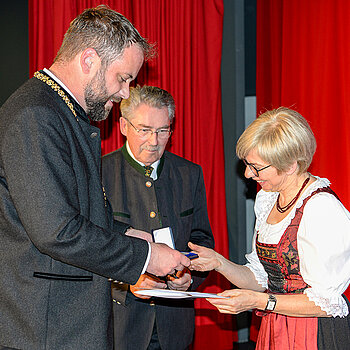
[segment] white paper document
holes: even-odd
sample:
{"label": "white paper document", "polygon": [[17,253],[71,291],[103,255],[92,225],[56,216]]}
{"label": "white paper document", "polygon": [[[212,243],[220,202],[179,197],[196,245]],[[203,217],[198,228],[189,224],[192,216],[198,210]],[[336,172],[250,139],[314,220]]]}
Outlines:
{"label": "white paper document", "polygon": [[133,293],[138,294],[144,296],[148,296],[164,298],[176,299],[187,298],[227,298],[213,293],[209,293],[180,291],[164,289],[146,289],[142,290],[138,290]]}

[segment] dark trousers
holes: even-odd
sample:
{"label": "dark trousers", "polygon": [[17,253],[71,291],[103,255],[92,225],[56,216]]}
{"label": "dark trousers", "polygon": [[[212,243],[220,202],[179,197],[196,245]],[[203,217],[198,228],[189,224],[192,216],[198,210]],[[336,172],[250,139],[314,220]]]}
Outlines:
{"label": "dark trousers", "polygon": [[152,334],[150,342],[147,348],[147,350],[161,350],[161,348],[159,342],[157,331],[156,322],[154,322],[154,325]]}
{"label": "dark trousers", "polygon": [[[162,350],[162,348],[160,346],[157,332],[156,323],[155,321],[154,325],[152,335],[149,346],[148,345],[147,350]],[[187,349],[183,349],[183,350],[187,350],[190,348],[185,348]],[[166,350],[165,348],[164,350]]]}

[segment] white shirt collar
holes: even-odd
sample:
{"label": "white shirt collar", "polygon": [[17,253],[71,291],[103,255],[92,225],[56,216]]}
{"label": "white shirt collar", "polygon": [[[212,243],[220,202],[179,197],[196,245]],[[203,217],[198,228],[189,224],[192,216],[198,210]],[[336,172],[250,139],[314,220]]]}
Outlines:
{"label": "white shirt collar", "polygon": [[[157,161],[151,164],[151,165],[153,168],[152,172],[150,176],[153,180],[157,180],[157,169],[160,162],[160,160],[157,160]],[[128,141],[126,141],[126,148],[129,154],[136,162],[142,166],[145,166],[145,164],[137,160],[133,154],[128,143]]]}
{"label": "white shirt collar", "polygon": [[80,104],[73,94],[62,81],[58,78],[49,70],[45,68],[42,70],[60,85],[73,97],[76,102],[80,105]]}

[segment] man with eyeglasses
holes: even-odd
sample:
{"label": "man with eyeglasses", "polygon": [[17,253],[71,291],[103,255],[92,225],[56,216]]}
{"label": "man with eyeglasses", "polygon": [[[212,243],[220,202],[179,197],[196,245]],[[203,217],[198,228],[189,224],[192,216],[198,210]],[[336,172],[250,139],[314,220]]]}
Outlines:
{"label": "man with eyeglasses", "polygon": [[[126,137],[126,143],[122,148],[103,157],[102,166],[103,182],[112,205],[115,218],[128,224],[135,228],[149,232],[157,229],[169,227],[172,232],[176,249],[180,251],[189,251],[187,245],[189,241],[210,247],[215,246],[208,218],[203,174],[200,166],[164,150],[172,133],[171,127],[175,109],[173,97],[165,90],[150,86],[137,87],[130,89],[130,97],[122,101],[120,107],[121,111],[120,126],[121,133]],[[194,329],[194,311],[193,302],[185,299],[178,300],[164,299],[160,300],[148,299],[141,299],[133,294],[137,288],[154,289],[168,289],[181,291],[194,290],[203,282],[205,275],[196,275],[187,269],[177,273],[176,277],[169,276],[163,280],[147,274],[142,275],[136,285],[128,286],[116,283],[113,288],[115,349],[147,349],[180,350],[187,349],[192,342]]]}

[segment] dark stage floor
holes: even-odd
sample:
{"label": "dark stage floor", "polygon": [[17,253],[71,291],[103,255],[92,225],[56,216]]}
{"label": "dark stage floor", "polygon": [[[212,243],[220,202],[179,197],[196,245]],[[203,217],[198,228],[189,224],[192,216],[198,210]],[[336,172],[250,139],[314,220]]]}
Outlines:
{"label": "dark stage floor", "polygon": [[242,343],[235,343],[233,347],[233,350],[254,350],[255,348],[255,342],[248,341],[250,342]]}

